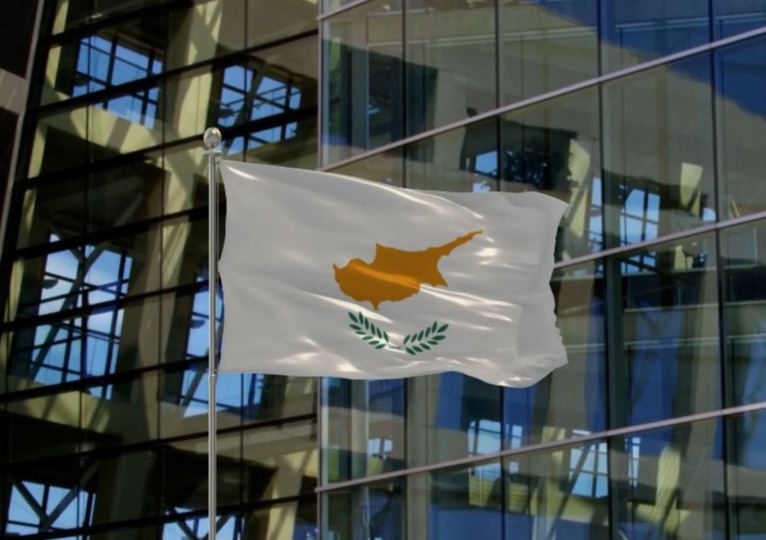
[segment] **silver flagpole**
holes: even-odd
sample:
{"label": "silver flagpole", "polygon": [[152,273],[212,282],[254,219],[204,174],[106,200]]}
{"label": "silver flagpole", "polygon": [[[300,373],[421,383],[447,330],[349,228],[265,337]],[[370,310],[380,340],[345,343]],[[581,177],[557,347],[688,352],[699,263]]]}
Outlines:
{"label": "silver flagpole", "polygon": [[216,362],[217,341],[216,322],[217,285],[218,277],[217,266],[218,244],[218,199],[216,165],[218,156],[221,152],[217,148],[222,138],[221,132],[216,128],[209,128],[204,132],[203,140],[208,158],[208,180],[209,184],[208,197],[209,201],[208,224],[209,319],[208,376],[208,512],[209,528],[208,539],[213,540],[217,539],[217,481],[217,427],[216,394],[217,369]]}

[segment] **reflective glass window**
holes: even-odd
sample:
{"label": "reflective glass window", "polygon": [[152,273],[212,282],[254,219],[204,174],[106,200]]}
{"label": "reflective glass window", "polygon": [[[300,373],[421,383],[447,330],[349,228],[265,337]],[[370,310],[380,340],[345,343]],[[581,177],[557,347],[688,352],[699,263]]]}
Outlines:
{"label": "reflective glass window", "polygon": [[760,540],[766,536],[761,522],[762,514],[761,509],[766,502],[766,498],[761,480],[766,472],[766,454],[762,451],[766,444],[766,411],[761,410],[739,416],[730,418],[726,424],[726,431],[729,442],[727,477],[729,507],[729,532],[727,538],[734,540]]}
{"label": "reflective glass window", "polygon": [[492,119],[452,130],[411,144],[406,147],[407,158],[406,165],[406,188],[466,192],[477,192],[499,190],[498,179],[500,163],[498,141],[498,120]]}
{"label": "reflective glass window", "polygon": [[649,0],[642,2],[627,2],[623,0],[602,0],[602,23],[603,28],[602,53],[606,71],[614,71],[640,63],[646,60],[667,55],[703,44],[710,40],[710,17],[708,0],[685,0],[681,2],[671,2],[664,0]]}
{"label": "reflective glass window", "polygon": [[8,510],[4,533],[6,537],[40,534],[66,534],[66,531],[92,524],[96,493],[81,486],[82,468],[76,458],[68,456],[60,458],[27,464],[13,466],[8,476]]}
{"label": "reflective glass window", "polygon": [[729,397],[731,405],[751,404],[766,401],[766,366],[763,361],[766,356],[766,312],[763,308],[766,292],[764,277],[766,245],[766,223],[758,222],[754,224],[723,230],[721,236],[721,251],[724,267],[725,320],[724,324],[727,361],[727,372],[730,380],[729,391],[733,394]]}
{"label": "reflective glass window", "polygon": [[[604,343],[606,312],[603,270],[600,263],[555,269],[551,283],[556,301],[557,323],[567,350],[568,364],[558,368],[542,381],[526,389],[503,389],[503,415],[502,435],[505,449],[520,448],[527,445],[602,431],[607,426],[607,389],[606,356]],[[523,331],[532,332],[532,327]]]}
{"label": "reflective glass window", "polygon": [[622,302],[621,313],[612,315],[611,339],[620,346],[611,365],[614,395],[622,397],[615,400],[610,414],[617,425],[639,424],[721,408],[721,369],[719,357],[719,329],[715,237],[709,234],[691,237],[677,243],[661,245],[627,254],[609,262],[611,272],[619,271]]}
{"label": "reflective glass window", "polygon": [[603,209],[603,196],[598,89],[594,87],[506,114],[500,118],[500,180],[500,190],[514,191],[536,190],[559,198],[570,204],[562,221],[555,260],[563,260],[601,250],[604,246]]}
{"label": "reflective glass window", "polygon": [[407,100],[407,134],[411,135],[453,122],[494,108],[498,104],[495,25],[497,15],[494,2],[455,2],[451,0],[410,0],[406,5],[405,23]]}
{"label": "reflective glass window", "polygon": [[766,189],[762,180],[762,172],[766,166],[766,156],[759,142],[766,134],[766,38],[760,37],[736,45],[718,49],[715,54],[718,96],[716,100],[718,163],[721,190],[720,211],[723,216],[733,218],[766,210]]}
{"label": "reflective glass window", "polygon": [[501,104],[511,103],[598,76],[599,60],[599,49],[597,25],[599,3],[595,0],[541,0],[533,2],[500,2],[500,70]]}
{"label": "reflective glass window", "polygon": [[386,144],[401,138],[404,132],[404,110],[402,9],[401,0],[389,1],[375,0],[339,14],[323,22],[322,46],[324,79],[322,108],[323,122],[322,144],[323,148],[322,163],[327,165],[361,152]]}
{"label": "reflective glass window", "polygon": [[604,84],[603,121],[604,160],[603,191],[606,241],[621,245],[655,239],[663,235],[691,228],[716,219],[712,102],[709,55],[702,55]]}
{"label": "reflective glass window", "polygon": [[713,0],[713,26],[715,38],[722,38],[758,28],[766,24],[766,2],[762,0]]}
{"label": "reflective glass window", "polygon": [[656,430],[635,433],[613,439],[610,445],[610,456],[615,514],[613,526],[623,536],[664,539],[695,540],[715,540],[732,537],[726,534],[724,508],[720,497],[724,489],[724,470],[721,422],[713,420],[680,425]]}

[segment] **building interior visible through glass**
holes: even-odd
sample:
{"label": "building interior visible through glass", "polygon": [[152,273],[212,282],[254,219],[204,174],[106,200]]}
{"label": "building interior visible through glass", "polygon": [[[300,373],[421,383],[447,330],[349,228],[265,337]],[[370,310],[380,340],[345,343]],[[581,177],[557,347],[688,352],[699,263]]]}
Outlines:
{"label": "building interior visible through glass", "polygon": [[[501,389],[455,374],[372,382],[222,373],[217,396],[219,462],[217,539],[316,540],[585,539],[766,540],[766,310],[766,183],[766,3],[762,0],[369,0],[55,0],[42,8],[33,83],[9,207],[2,335],[0,521],[5,537],[101,539],[208,539],[206,440],[208,303],[206,165],[200,137],[209,125],[221,127],[227,159],[324,169],[418,189],[544,191],[570,204],[559,232],[552,286],[570,363],[530,389]],[[211,318],[220,325],[225,308]]]}

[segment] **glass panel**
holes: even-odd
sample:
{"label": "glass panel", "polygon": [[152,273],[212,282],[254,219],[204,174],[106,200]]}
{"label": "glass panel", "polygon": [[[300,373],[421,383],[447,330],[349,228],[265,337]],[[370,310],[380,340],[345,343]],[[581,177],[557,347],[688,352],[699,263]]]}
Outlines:
{"label": "glass panel", "polygon": [[536,2],[501,2],[500,17],[501,63],[501,104],[511,103],[598,76],[598,59],[599,53],[597,25],[597,0],[570,0],[558,1],[545,0]]}
{"label": "glass panel", "polygon": [[404,181],[404,165],[403,150],[400,148],[392,151],[374,155],[364,159],[339,167],[333,168],[330,172],[377,181],[381,181],[385,183],[397,186],[402,188]]}
{"label": "glass panel", "polygon": [[311,37],[252,53],[245,61],[225,66],[208,66],[184,73],[168,81],[166,99],[168,126],[165,134],[166,142],[193,137],[199,137],[209,125],[219,125],[225,137],[221,148],[229,160],[241,160],[245,151],[249,159],[314,168],[315,164],[316,130],[317,68],[316,37]]}
{"label": "glass panel", "polygon": [[33,177],[50,172],[85,164],[89,160],[90,147],[88,140],[88,107],[81,107],[77,109],[50,113],[34,118],[35,127],[30,141],[28,176]]}
{"label": "glass panel", "polygon": [[766,25],[766,0],[741,0],[737,1],[727,0],[713,0],[713,23],[714,37],[718,39],[731,36]]}
{"label": "glass panel", "polygon": [[766,401],[766,330],[766,311],[764,305],[766,293],[766,222],[757,223],[721,231],[721,250],[724,263],[725,333],[728,373],[730,381],[729,390],[733,394],[728,397],[732,406]]}
{"label": "glass panel", "polygon": [[[201,217],[197,213],[190,216],[167,220],[162,226],[162,247],[163,261],[161,281],[164,288],[182,285],[201,284],[208,280],[208,225],[207,216]],[[219,241],[218,250],[219,256],[225,242],[225,219],[219,219]],[[219,285],[218,296],[222,298],[222,292]],[[218,195],[223,189],[221,183]],[[225,200],[222,196],[218,201]]]}
{"label": "glass panel", "polygon": [[26,192],[23,209],[24,215],[19,233],[17,248],[50,243],[52,233],[59,238],[70,237],[117,227],[158,216],[161,212],[164,173],[156,160],[148,159],[124,167],[112,168],[87,175],[52,180],[38,183]]}
{"label": "glass panel", "polygon": [[22,284],[20,291],[17,318],[27,318],[112,302],[159,288],[160,250],[152,244],[157,242],[158,231],[154,229],[147,232],[114,238],[103,242],[78,245],[49,231],[47,239],[53,249],[41,257],[17,260],[14,269],[14,280]]}
{"label": "glass panel", "polygon": [[[162,497],[162,461],[156,450],[145,451],[124,452],[119,455],[98,459],[94,458],[87,461],[83,475],[83,484],[86,491],[94,493],[95,501],[93,506],[92,519],[93,526],[126,520],[159,516]],[[194,469],[187,468],[177,473],[179,477],[189,477]],[[206,467],[198,465],[197,470],[206,471]]]}
{"label": "glass panel", "polygon": [[131,10],[135,10],[168,2],[168,0],[110,0],[106,1],[82,0],[56,0],[55,5],[55,10],[52,10],[52,33],[55,34],[87,24]]}
{"label": "glass panel", "polygon": [[[121,305],[108,304],[92,309],[82,315],[57,318],[49,317],[33,326],[20,327],[4,339],[12,339],[9,373],[9,388],[18,389],[30,386],[54,385],[90,377],[100,377],[140,367],[155,365],[158,361],[161,328],[150,322],[159,320],[159,300],[150,298]],[[100,396],[106,396],[106,390],[93,389]]]}
{"label": "glass panel", "polygon": [[[245,515],[241,539],[274,538],[281,538],[293,540],[318,540],[316,496],[307,498],[301,498],[294,502],[283,504],[269,505]],[[217,538],[239,538],[219,533]]]}
{"label": "glass panel", "polygon": [[324,483],[341,481],[405,468],[405,406],[406,384],[404,380],[355,381],[335,378],[324,378],[323,383],[322,410],[323,442],[323,465]]}
{"label": "glass panel", "polygon": [[719,362],[719,321],[718,314],[715,236],[701,235],[631,253],[608,262],[621,275],[622,301],[621,325],[615,323],[612,339],[619,341],[621,347],[612,366],[615,396],[621,396],[611,413],[616,425],[639,424],[721,408],[721,374]]}
{"label": "glass panel", "polygon": [[[245,17],[248,48],[258,44],[276,40],[276,39],[316,29],[317,0],[247,0],[247,12]],[[314,44],[318,38],[313,37]]]}
{"label": "glass panel", "polygon": [[706,43],[710,38],[710,24],[708,0],[685,0],[681,2],[669,2],[665,0],[647,0],[641,3],[618,0],[603,0],[603,8],[602,20],[604,39],[602,47],[606,70],[612,71],[638,64],[648,59],[663,56]]}
{"label": "glass panel", "polygon": [[56,231],[67,236],[77,236],[85,233],[88,225],[86,217],[87,199],[86,187],[88,183],[87,176],[84,174],[48,182],[39,182],[24,193],[24,200],[16,248],[19,249],[34,245],[50,243],[52,231]]}
{"label": "glass panel", "polygon": [[604,248],[603,211],[603,190],[600,149],[598,89],[594,87],[507,114],[501,118],[501,190],[508,191],[536,190],[552,195],[570,204],[561,225],[555,260],[564,260],[598,251]]}
{"label": "glass panel", "polygon": [[326,165],[399,139],[404,134],[402,38],[402,25],[401,0],[373,0],[353,9],[343,12],[324,22],[323,37],[323,67],[326,82],[323,91],[323,104],[322,163]]}
{"label": "glass panel", "polygon": [[501,493],[505,515],[504,539],[513,539],[560,538],[584,540],[609,539],[609,504],[610,488],[608,478],[609,465],[606,440],[595,440],[556,450],[529,454],[515,455],[504,460],[502,466],[502,480],[498,480],[494,487],[495,493]]}
{"label": "glass panel", "polygon": [[727,486],[729,505],[729,533],[726,537],[732,540],[766,540],[766,530],[763,526],[763,509],[766,504],[766,493],[763,488],[763,479],[766,474],[766,454],[763,450],[766,446],[766,411],[762,410],[729,419],[726,425],[729,444],[728,449]]}
{"label": "glass panel", "polygon": [[[80,418],[81,414],[80,391],[69,391],[53,395],[8,402],[8,416],[9,432],[8,446],[10,463],[15,462],[40,459],[76,453],[80,451],[83,435],[80,429]],[[17,384],[15,379],[11,374],[8,385],[14,390],[30,386]]]}
{"label": "glass panel", "polygon": [[[162,213],[169,214],[185,211],[194,208],[207,207],[208,197],[208,158],[200,148],[201,135],[198,140],[163,150],[162,165],[162,171],[164,175],[162,203],[163,204]],[[222,186],[219,190],[219,201],[223,200],[224,192]]]}
{"label": "glass panel", "polygon": [[[413,538],[426,539],[425,535],[409,535],[405,528],[405,511],[411,511],[406,506],[404,487],[404,480],[396,479],[389,482],[357,487],[322,495],[321,537],[336,540],[355,540],[359,539],[396,540]],[[422,528],[426,528],[426,517],[421,514]]]}
{"label": "glass panel", "polygon": [[[513,449],[532,444],[595,433],[604,430],[607,424],[606,370],[604,339],[605,323],[604,282],[601,262],[554,270],[552,286],[556,300],[557,323],[567,350],[568,364],[556,369],[552,374],[533,386],[525,389],[504,389],[504,410],[502,431],[497,427],[498,434],[502,434],[505,449]],[[531,328],[524,331],[535,331]]]}
{"label": "glass panel", "polygon": [[408,379],[407,397],[407,462],[409,467],[497,452],[502,448],[501,423],[502,413],[501,388],[458,373],[447,373],[438,375]]}
{"label": "glass panel", "polygon": [[[317,111],[318,45],[316,35],[252,53],[246,66],[234,66],[227,68],[224,77],[231,73],[246,77],[246,93],[242,94],[224,84],[222,96],[226,95],[227,106],[236,109],[248,124],[244,133],[223,146],[230,160],[241,153],[245,153],[245,161],[263,162],[294,167],[314,169],[317,163]],[[228,125],[231,119],[222,117],[218,125]]]}
{"label": "glass panel", "polygon": [[156,75],[165,71],[167,14],[152,13],[117,25],[100,28],[62,44],[54,44],[48,52],[45,81],[40,98],[43,105],[89,94]]}
{"label": "glass panel", "polygon": [[451,0],[408,0],[405,27],[407,71],[407,134],[414,134],[457,121],[497,107],[496,11],[494,2],[455,2]]}
{"label": "glass panel", "polygon": [[717,87],[720,95],[716,101],[721,198],[720,205],[721,213],[727,217],[734,218],[766,210],[766,194],[762,173],[766,168],[766,155],[760,142],[766,135],[766,39],[758,38],[716,51]]}
{"label": "glass panel", "polygon": [[724,473],[721,422],[714,420],[688,424],[657,430],[634,433],[611,440],[609,446],[611,478],[617,537],[638,538],[651,538],[661,540],[718,540],[732,537],[725,534],[724,506],[721,496],[724,492]]}
{"label": "glass panel", "polygon": [[112,378],[98,384],[90,384],[81,391],[81,424],[84,434],[84,448],[90,450],[155,440],[159,435],[157,394],[159,379],[158,371],[150,371],[124,378]]}
{"label": "glass panel", "polygon": [[167,55],[168,69],[183,67],[236,51],[240,51],[245,48],[245,23],[246,19],[245,0],[204,0],[206,1],[189,3],[187,7],[171,12],[169,22],[169,39]]}
{"label": "glass panel", "polygon": [[28,174],[33,177],[50,172],[157,146],[162,143],[164,115],[162,111],[159,80],[150,81],[149,87],[125,91],[107,98],[95,105],[87,105],[71,110],[39,116],[35,129]]}
{"label": "glass panel", "polygon": [[[206,428],[208,405],[208,387],[209,383],[207,365],[199,361],[187,366],[169,368],[162,373],[160,415],[160,438],[173,437],[204,432]],[[219,429],[240,427],[242,420],[242,375],[238,373],[219,373],[217,378],[216,399],[217,420]]]}
{"label": "glass panel", "polygon": [[7,522],[5,522],[4,538],[41,534],[53,534],[58,538],[78,538],[74,535],[69,537],[64,536],[66,530],[91,525],[93,508],[95,503],[95,493],[84,488],[82,464],[74,455],[53,460],[37,461],[33,464],[24,464],[12,466],[8,476],[8,493]]}
{"label": "glass panel", "polygon": [[453,130],[407,146],[406,188],[466,192],[480,192],[498,190],[497,178],[500,163],[498,157],[498,123],[497,118]]}
{"label": "glass panel", "polygon": [[318,479],[318,466],[316,438],[316,422],[312,420],[297,422],[288,422],[247,430],[242,434],[243,456],[243,470],[242,489],[245,503],[256,503],[260,501],[305,495],[313,495]]}
{"label": "glass panel", "polygon": [[[177,524],[185,522],[190,525],[189,520],[184,514],[196,510],[198,514],[191,519],[199,520],[203,517],[199,511],[207,511],[208,483],[207,469],[208,449],[208,440],[206,436],[172,443],[164,447],[163,483],[164,489],[162,504],[165,516],[174,518]],[[217,440],[217,502],[220,507],[242,504],[242,480],[241,433],[219,433]],[[200,525],[207,529],[207,520],[197,521],[195,527],[199,532],[199,536],[191,534],[191,538],[203,538],[205,531],[199,530]]]}
{"label": "glass panel", "polygon": [[611,234],[606,238],[620,245],[649,240],[715,220],[714,160],[709,63],[708,54],[696,57],[606,84],[604,88],[604,191],[606,228]]}

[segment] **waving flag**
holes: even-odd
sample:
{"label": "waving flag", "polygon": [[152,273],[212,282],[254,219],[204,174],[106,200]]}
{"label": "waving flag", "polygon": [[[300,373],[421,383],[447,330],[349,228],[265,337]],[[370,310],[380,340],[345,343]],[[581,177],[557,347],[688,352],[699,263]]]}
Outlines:
{"label": "waving flag", "polygon": [[399,378],[454,370],[493,384],[516,387],[530,386],[566,362],[566,353],[555,323],[554,304],[549,282],[553,267],[553,249],[556,230],[566,205],[557,199],[537,193],[454,193],[410,190],[335,174],[223,161],[220,166],[227,197],[226,239],[219,266],[224,290],[225,319],[220,370],[304,376],[330,376],[356,379]]}

